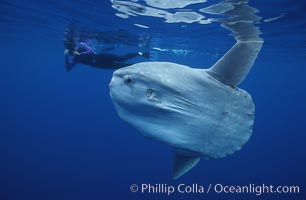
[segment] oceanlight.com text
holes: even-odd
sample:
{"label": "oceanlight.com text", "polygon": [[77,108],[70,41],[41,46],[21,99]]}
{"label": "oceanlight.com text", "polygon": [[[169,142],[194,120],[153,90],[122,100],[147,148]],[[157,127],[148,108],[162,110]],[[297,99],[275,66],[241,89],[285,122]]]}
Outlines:
{"label": "oceanlight.com text", "polygon": [[147,183],[145,184],[132,184],[130,187],[130,191],[134,193],[149,194],[161,194],[170,195],[175,193],[184,194],[207,194],[211,193],[222,194],[249,194],[259,196],[265,194],[300,194],[300,186],[288,186],[284,185],[282,186],[277,186],[264,184],[232,185],[227,185],[216,183],[218,184],[209,184],[205,185],[201,184],[180,184],[176,185],[160,184],[153,184]]}

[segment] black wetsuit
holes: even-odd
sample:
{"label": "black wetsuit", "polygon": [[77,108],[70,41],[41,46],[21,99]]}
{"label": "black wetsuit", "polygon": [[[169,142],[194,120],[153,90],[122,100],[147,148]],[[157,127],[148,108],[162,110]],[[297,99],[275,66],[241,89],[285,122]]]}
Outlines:
{"label": "black wetsuit", "polygon": [[76,64],[81,63],[91,66],[99,68],[110,69],[116,69],[131,65],[130,63],[126,63],[127,60],[140,56],[140,54],[138,53],[133,53],[127,54],[123,56],[119,56],[111,54],[104,53],[100,53],[96,54],[89,46],[85,44],[81,44],[77,49],[78,54],[73,55],[72,59],[70,60],[68,55],[66,55],[66,68],[67,70],[71,70]]}

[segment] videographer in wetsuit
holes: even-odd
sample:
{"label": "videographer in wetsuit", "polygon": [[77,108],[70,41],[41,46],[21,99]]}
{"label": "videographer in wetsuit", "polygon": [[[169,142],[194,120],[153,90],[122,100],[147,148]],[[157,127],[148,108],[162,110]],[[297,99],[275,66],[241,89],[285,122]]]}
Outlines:
{"label": "videographer in wetsuit", "polygon": [[[140,57],[140,56],[148,59],[150,55],[149,52],[143,52],[131,53],[121,56],[105,53],[96,53],[90,46],[85,43],[81,43],[78,45],[76,45],[72,38],[64,41],[65,49],[64,55],[65,54],[66,71],[70,71],[76,64],[80,63],[88,65],[94,67],[105,69],[116,69],[131,65],[131,63],[126,63],[128,60],[136,57]],[[104,49],[104,51],[110,50],[114,48],[106,48],[108,49]]]}

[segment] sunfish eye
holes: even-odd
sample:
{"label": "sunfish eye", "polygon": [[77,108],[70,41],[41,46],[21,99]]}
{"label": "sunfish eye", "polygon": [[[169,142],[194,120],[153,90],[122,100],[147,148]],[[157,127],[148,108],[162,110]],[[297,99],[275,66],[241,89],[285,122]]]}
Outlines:
{"label": "sunfish eye", "polygon": [[131,84],[133,81],[131,77],[131,76],[128,75],[124,77],[124,83],[127,84]]}

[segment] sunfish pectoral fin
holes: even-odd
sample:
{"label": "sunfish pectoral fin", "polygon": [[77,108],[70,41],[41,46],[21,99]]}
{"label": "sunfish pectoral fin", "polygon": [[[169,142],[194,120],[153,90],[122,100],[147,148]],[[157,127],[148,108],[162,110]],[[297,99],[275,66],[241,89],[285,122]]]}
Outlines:
{"label": "sunfish pectoral fin", "polygon": [[223,83],[231,86],[235,86],[242,82],[245,78],[256,60],[257,56],[260,51],[263,44],[262,39],[257,41],[238,41],[227,53],[208,70],[208,73]]}
{"label": "sunfish pectoral fin", "polygon": [[175,153],[174,158],[173,175],[173,179],[176,179],[188,172],[191,169],[199,162],[200,158],[198,157],[191,157],[179,155],[178,153]]}

